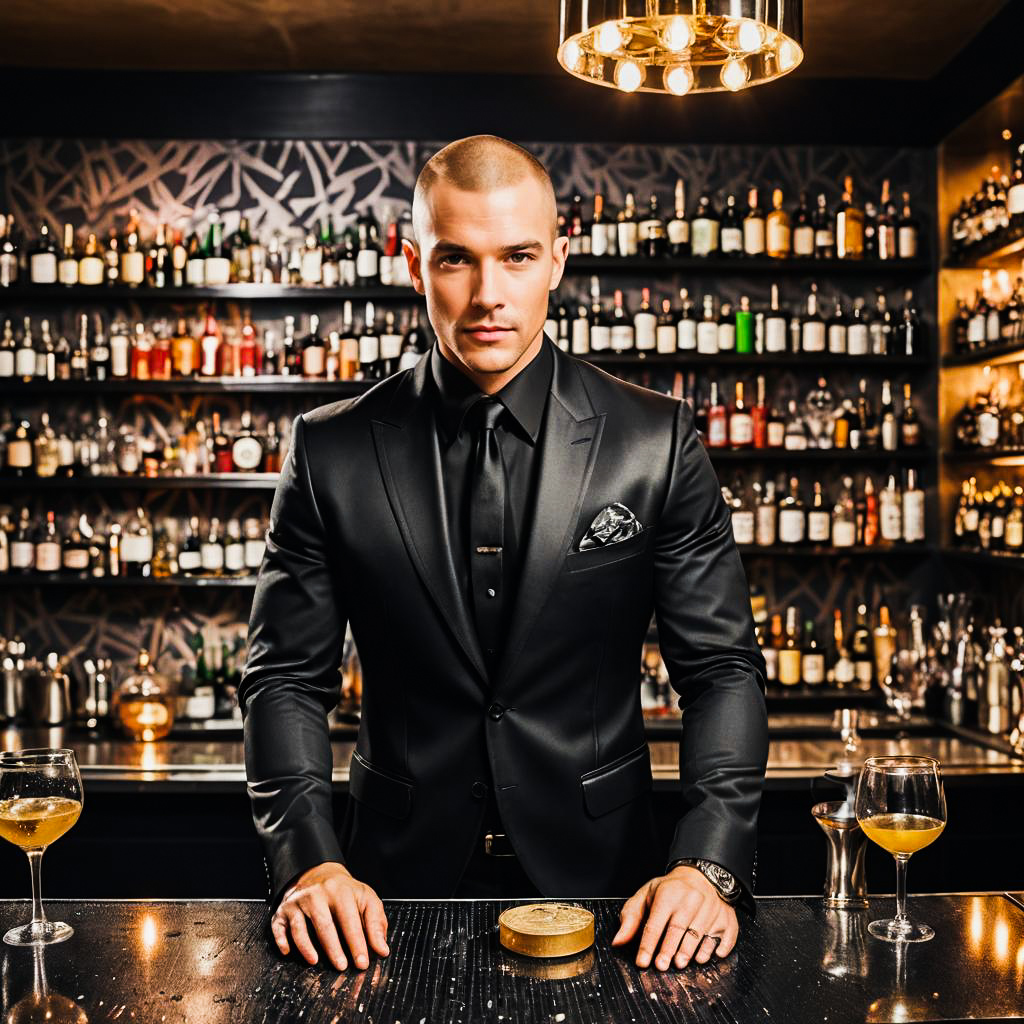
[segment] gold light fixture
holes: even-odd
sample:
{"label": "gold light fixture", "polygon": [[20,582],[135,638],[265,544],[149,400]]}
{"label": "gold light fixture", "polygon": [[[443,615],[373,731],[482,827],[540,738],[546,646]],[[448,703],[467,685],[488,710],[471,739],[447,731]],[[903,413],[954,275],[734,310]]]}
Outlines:
{"label": "gold light fixture", "polygon": [[626,91],[657,92],[680,96],[709,91],[736,91],[774,80],[792,71],[802,60],[802,0],[560,0],[560,40],[557,57],[562,68],[582,80]]}

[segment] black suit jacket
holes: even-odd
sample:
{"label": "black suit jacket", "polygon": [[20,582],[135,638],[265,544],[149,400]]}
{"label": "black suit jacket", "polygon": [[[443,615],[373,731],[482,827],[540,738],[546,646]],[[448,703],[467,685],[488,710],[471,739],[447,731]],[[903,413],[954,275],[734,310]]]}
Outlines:
{"label": "black suit jacket", "polygon": [[[323,861],[339,861],[383,898],[451,897],[473,850],[490,786],[521,864],[541,892],[552,897],[628,896],[678,857],[706,857],[729,869],[751,891],[758,809],[767,756],[764,666],[754,635],[748,587],[717,478],[696,434],[688,404],[618,380],[546,342],[555,355],[530,534],[523,538],[522,574],[502,662],[492,679],[486,672],[470,609],[456,584],[446,526],[427,358],[359,395],[298,416],[275,498],[251,615],[248,659],[240,686],[249,795],[269,866],[272,902],[297,874]],[[681,815],[668,852],[656,840],[651,800],[652,776],[640,702],[639,653],[654,609],[661,651],[685,715],[680,741]],[[339,664],[347,619],[351,624],[363,671],[362,711],[344,819],[337,832],[332,818],[331,757],[326,715],[339,699]],[[597,513],[613,501],[628,505],[645,528],[626,542],[580,552],[577,545]]]}

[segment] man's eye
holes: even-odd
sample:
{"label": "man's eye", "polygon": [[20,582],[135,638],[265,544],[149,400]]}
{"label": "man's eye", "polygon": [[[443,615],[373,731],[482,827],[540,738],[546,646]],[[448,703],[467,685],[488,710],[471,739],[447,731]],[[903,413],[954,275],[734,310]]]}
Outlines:
{"label": "man's eye", "polygon": [[521,263],[534,260],[531,254],[524,252],[518,252],[511,254],[510,259],[516,263]]}
{"label": "man's eye", "polygon": [[455,265],[462,261],[463,263],[465,259],[462,255],[454,254],[448,254],[443,256],[442,256],[440,261],[442,265],[447,264]]}

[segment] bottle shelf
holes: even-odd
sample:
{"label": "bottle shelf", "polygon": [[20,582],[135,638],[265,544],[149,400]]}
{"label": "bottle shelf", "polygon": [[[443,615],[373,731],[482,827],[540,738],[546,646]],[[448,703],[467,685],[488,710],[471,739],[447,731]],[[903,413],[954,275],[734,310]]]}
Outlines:
{"label": "bottle shelf", "polygon": [[896,543],[865,546],[838,547],[819,545],[782,545],[762,546],[754,544],[737,544],[738,551],[745,557],[845,557],[849,556],[882,558],[895,555],[909,557],[926,557],[933,553],[934,547],[926,543]]}
{"label": "bottle shelf", "polygon": [[212,473],[200,476],[169,476],[151,477],[122,475],[110,476],[62,477],[17,477],[3,478],[3,486],[10,491],[50,490],[61,491],[127,490],[155,490],[178,489],[201,490],[274,490],[280,477],[277,473]]}
{"label": "bottle shelf", "polygon": [[661,272],[700,274],[706,275],[741,274],[800,276],[826,275],[859,277],[884,275],[903,278],[926,275],[932,272],[931,263],[927,259],[901,260],[862,260],[799,258],[778,259],[746,256],[670,257],[654,260],[643,257],[572,255],[566,261],[565,274],[639,273],[654,274]]}
{"label": "bottle shelf", "polygon": [[329,288],[325,287],[273,284],[232,284],[220,286],[151,288],[120,285],[105,287],[17,284],[6,288],[0,288],[0,301],[8,303],[35,303],[79,305],[85,303],[101,304],[110,301],[165,302],[186,302],[194,300],[215,300],[249,302],[266,301],[340,302],[346,300],[421,301],[423,297],[411,287],[378,285]]}
{"label": "bottle shelf", "polygon": [[813,448],[797,451],[774,448],[763,449],[749,448],[745,449],[705,448],[712,462],[749,462],[764,461],[788,463],[818,462],[823,463],[861,463],[865,462],[888,463],[893,462],[918,464],[930,461],[934,456],[933,449],[925,447],[892,451],[873,449],[860,450],[840,449],[819,449]]}
{"label": "bottle shelf", "polygon": [[910,368],[930,366],[932,361],[927,355],[875,355],[855,356],[826,353],[741,353],[730,352],[704,355],[693,353],[658,353],[640,354],[635,351],[592,353],[583,358],[595,365],[727,366],[745,367],[755,371],[765,367],[782,367],[797,370],[807,367],[845,369],[892,367]]}
{"label": "bottle shelf", "polygon": [[255,587],[257,575],[237,577],[141,577],[111,576],[82,578],[77,576],[36,572],[12,573],[0,574],[0,587],[40,586],[94,588],[129,588],[146,587],[169,588],[180,587],[200,589],[220,588],[251,589]]}
{"label": "bottle shelf", "polygon": [[1018,554],[1010,552],[988,550],[977,548],[965,548],[953,546],[949,546],[941,548],[941,554],[968,563],[986,566],[1006,566],[1017,570],[1024,569],[1024,554]]}
{"label": "bottle shelf", "polygon": [[979,243],[964,260],[947,259],[943,265],[943,269],[960,270],[978,270],[996,267],[1005,259],[1024,251],[1024,230],[1018,236],[1010,240],[995,240]]}
{"label": "bottle shelf", "polygon": [[104,381],[30,381],[0,380],[0,394],[38,396],[63,395],[116,394],[132,395],[141,394],[307,394],[341,398],[360,394],[378,381],[330,381],[271,375],[250,377],[207,377],[165,380],[112,379]]}
{"label": "bottle shelf", "polygon": [[943,368],[966,367],[973,367],[995,362],[1013,362],[1016,356],[1024,360],[1024,343],[1017,341],[1011,343],[987,346],[981,349],[963,353],[945,354],[940,361]]}
{"label": "bottle shelf", "polygon": [[977,449],[944,451],[942,454],[944,461],[951,463],[970,463],[987,462],[999,459],[1017,459],[1024,463],[1024,449],[982,448]]}

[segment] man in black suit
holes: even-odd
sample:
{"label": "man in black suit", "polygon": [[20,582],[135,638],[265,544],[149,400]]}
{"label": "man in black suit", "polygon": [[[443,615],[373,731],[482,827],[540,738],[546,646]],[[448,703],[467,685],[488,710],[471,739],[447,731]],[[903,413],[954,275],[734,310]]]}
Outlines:
{"label": "man in black suit", "polygon": [[[273,933],[280,949],[317,961],[307,919],[336,968],[348,966],[339,931],[356,966],[367,967],[367,941],[380,956],[388,953],[382,897],[524,896],[587,897],[627,895],[614,943],[627,943],[643,927],[636,963],[662,968],[729,954],[738,936],[737,903],[750,909],[757,812],[767,756],[763,661],[756,644],[745,576],[732,536],[730,515],[685,403],[628,384],[562,352],[543,332],[548,295],[560,282],[569,241],[558,236],[554,193],[544,168],[525,150],[489,135],[447,145],[428,162],[417,180],[413,209],[415,243],[405,245],[412,279],[425,300],[438,343],[415,365],[355,397],[298,416],[275,498],[251,617],[249,659],[240,685],[249,790],[272,881]],[[679,747],[683,812],[667,853],[658,843],[652,809],[650,757],[639,700],[638,655],[654,611],[661,652],[686,716]],[[339,697],[338,664],[347,620],[358,645],[364,680],[360,729],[350,768],[349,801],[339,832],[332,821],[331,752],[325,718]]]}

